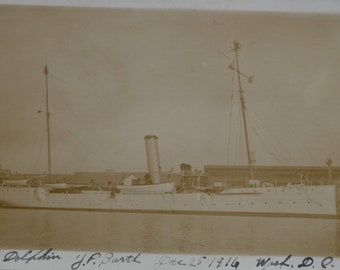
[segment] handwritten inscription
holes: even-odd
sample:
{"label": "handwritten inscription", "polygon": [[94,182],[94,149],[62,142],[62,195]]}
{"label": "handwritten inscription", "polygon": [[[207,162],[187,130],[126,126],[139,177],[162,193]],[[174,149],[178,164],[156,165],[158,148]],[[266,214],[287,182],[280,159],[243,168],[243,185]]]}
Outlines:
{"label": "handwritten inscription", "polygon": [[74,270],[80,269],[83,267],[89,266],[90,265],[100,267],[107,264],[116,264],[120,263],[129,264],[141,264],[141,254],[139,253],[135,255],[115,256],[113,252],[101,253],[98,252],[94,253],[84,253],[86,254],[76,256],[76,261],[71,265],[71,269]]}
{"label": "handwritten inscription", "polygon": [[292,255],[288,255],[285,259],[281,260],[274,259],[270,257],[264,258],[258,258],[256,261],[256,267],[259,268],[265,269],[270,267],[275,269],[275,267],[279,269],[283,269],[284,267],[296,269],[313,269],[316,267],[323,269],[329,269],[334,268],[334,264],[332,264],[335,258],[331,257],[326,257],[321,260],[320,263],[316,263],[314,259],[311,257],[304,257],[301,262],[295,265],[291,262]]}
{"label": "handwritten inscription", "polygon": [[51,248],[46,250],[46,249],[39,250],[37,251],[29,250],[25,252],[21,252],[13,250],[6,253],[1,261],[6,262],[23,262],[27,264],[33,261],[45,261],[60,260],[61,256],[57,254],[55,254],[52,248]]}
{"label": "handwritten inscription", "polygon": [[158,261],[154,264],[153,269],[156,270],[162,267],[163,266],[188,266],[195,267],[201,264],[207,258],[206,256],[202,256],[198,258],[191,258],[186,260],[182,259],[177,259],[173,257],[167,256],[169,255],[165,255],[161,257],[160,257]]}
{"label": "handwritten inscription", "polygon": [[72,270],[91,270],[96,269],[100,270],[115,269],[139,269],[162,270],[176,269],[183,270],[189,269],[234,270],[243,270],[247,269],[266,270],[332,270],[340,269],[339,264],[339,259],[331,257],[294,257],[291,255],[284,257],[261,257],[223,256],[203,255],[199,256],[187,255],[156,255],[136,253],[137,254],[125,254],[109,252],[72,252],[71,256],[69,252],[55,251],[51,248],[47,249],[35,250],[8,250],[4,252],[0,252],[0,265],[3,266],[7,265],[20,264],[19,268],[25,269],[25,265],[34,265],[35,269],[46,269],[46,266],[56,266],[52,269],[60,269],[60,267]]}
{"label": "handwritten inscription", "polygon": [[237,257],[215,257],[209,258],[206,256],[195,257],[191,257],[183,259],[179,259],[172,256],[165,255],[160,257],[158,261],[154,264],[153,269],[156,270],[160,269],[164,266],[172,266],[175,268],[183,267],[188,267],[192,268],[200,266],[204,266],[204,268],[217,269],[221,268],[228,269],[233,269],[237,270],[240,264]]}

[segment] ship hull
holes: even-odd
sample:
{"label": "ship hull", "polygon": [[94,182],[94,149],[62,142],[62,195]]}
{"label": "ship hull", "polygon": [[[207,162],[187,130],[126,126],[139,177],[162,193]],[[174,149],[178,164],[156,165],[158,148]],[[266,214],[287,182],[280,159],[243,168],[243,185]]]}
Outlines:
{"label": "ship hull", "polygon": [[138,212],[177,213],[187,213],[229,215],[251,215],[290,216],[337,217],[336,197],[335,186],[330,185],[328,186],[304,186],[257,188],[228,189],[220,193],[209,194],[205,193],[177,193],[155,194],[123,194],[119,193],[112,195],[110,191],[79,191],[79,193],[50,193],[48,189],[41,187],[37,188],[33,187],[0,187],[0,200],[3,207],[30,208],[53,209],[84,210],[105,211]]}

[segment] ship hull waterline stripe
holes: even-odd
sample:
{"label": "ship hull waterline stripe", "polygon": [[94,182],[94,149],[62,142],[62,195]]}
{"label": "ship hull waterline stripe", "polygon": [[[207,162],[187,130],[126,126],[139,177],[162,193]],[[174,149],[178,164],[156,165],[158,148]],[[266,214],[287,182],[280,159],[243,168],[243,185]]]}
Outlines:
{"label": "ship hull waterline stripe", "polygon": [[57,207],[53,208],[49,207],[34,207],[12,206],[4,206],[0,208],[1,209],[16,209],[39,210],[56,210],[69,211],[73,211],[104,212],[108,212],[131,213],[139,213],[162,214],[189,215],[204,215],[227,216],[242,216],[265,217],[279,217],[302,218],[313,218],[336,219],[340,219],[340,214],[331,215],[329,214],[311,214],[289,213],[276,213],[272,212],[268,213],[260,212],[243,212],[211,211],[201,211],[179,210],[149,210],[127,209],[112,209],[90,208],[67,208]]}

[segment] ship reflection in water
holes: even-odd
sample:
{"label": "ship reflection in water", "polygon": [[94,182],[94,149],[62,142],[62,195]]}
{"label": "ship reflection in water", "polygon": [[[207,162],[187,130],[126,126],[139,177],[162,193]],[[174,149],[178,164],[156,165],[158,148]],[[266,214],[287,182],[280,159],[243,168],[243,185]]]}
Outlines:
{"label": "ship reflection in water", "polygon": [[52,248],[62,250],[93,250],[123,252],[168,253],[213,254],[247,254],[251,255],[262,254],[282,254],[332,256],[340,256],[340,219],[299,218],[222,216],[177,215],[136,213],[90,212],[74,211],[58,211],[18,209],[0,209],[0,220],[1,248],[5,249],[16,248],[29,249]]}

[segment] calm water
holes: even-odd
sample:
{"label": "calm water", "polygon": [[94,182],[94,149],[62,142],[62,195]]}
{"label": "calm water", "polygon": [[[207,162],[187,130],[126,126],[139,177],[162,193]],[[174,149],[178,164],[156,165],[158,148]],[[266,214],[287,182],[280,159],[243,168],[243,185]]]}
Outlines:
{"label": "calm water", "polygon": [[26,210],[18,209],[0,209],[0,248],[31,248],[36,249],[53,247],[54,249],[128,252],[167,253],[228,254],[246,254],[250,255],[265,254],[288,255],[286,254],[301,255],[340,256],[340,220],[331,219],[254,217],[179,215],[157,214],[67,211]]}

